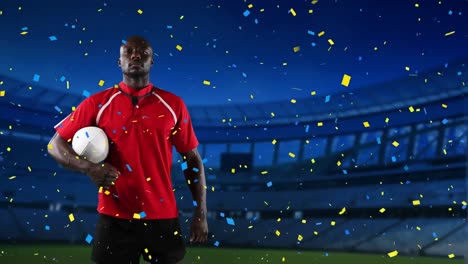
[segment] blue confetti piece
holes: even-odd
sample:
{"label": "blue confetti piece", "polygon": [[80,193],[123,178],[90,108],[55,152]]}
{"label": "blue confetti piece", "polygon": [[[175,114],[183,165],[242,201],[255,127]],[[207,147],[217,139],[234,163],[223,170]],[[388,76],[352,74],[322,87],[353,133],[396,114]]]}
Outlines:
{"label": "blue confetti piece", "polygon": [[316,45],[315,41],[314,43],[313,41],[311,44],[312,47],[315,47]]}
{"label": "blue confetti piece", "polygon": [[[199,172],[199,169],[194,167],[193,169],[192,167],[192,171],[197,172]],[[197,182],[199,180],[197,179],[193,182]]]}
{"label": "blue confetti piece", "polygon": [[67,27],[68,27],[68,23],[65,23],[64,26]]}
{"label": "blue confetti piece", "polygon": [[444,118],[442,121],[442,122],[444,125],[448,123],[448,120]]}
{"label": "blue confetti piece", "polygon": [[379,145],[381,144],[381,140],[380,137],[377,137],[376,140]]}
{"label": "blue confetti piece", "polygon": [[359,56],[358,59],[358,61],[362,61],[362,56]]}
{"label": "blue confetti piece", "polygon": [[216,241],[214,244],[214,246],[218,247],[220,243],[218,242],[220,241]]}
{"label": "blue confetti piece", "polygon": [[226,218],[227,224],[232,225],[234,226],[235,224],[234,220],[231,218]]}
{"label": "blue confetti piece", "polygon": [[328,103],[330,100],[330,95],[327,95],[325,98],[325,103]]}
{"label": "blue confetti piece", "polygon": [[197,179],[195,179],[194,182],[195,183],[199,182],[199,180]]}
{"label": "blue confetti piece", "polygon": [[309,131],[309,125],[306,125],[305,132],[308,133]]}
{"label": "blue confetti piece", "polygon": [[233,69],[234,68],[237,68],[237,65],[236,64],[232,64]]}
{"label": "blue confetti piece", "polygon": [[61,76],[60,81],[63,82],[66,80],[65,76]]}
{"label": "blue confetti piece", "polygon": [[242,71],[242,75],[245,79],[247,76],[247,74],[243,72]]}
{"label": "blue confetti piece", "polygon": [[49,231],[50,230],[50,226],[49,225],[45,225],[45,230]]}
{"label": "blue confetti piece", "polygon": [[437,238],[437,235],[434,231],[432,234],[434,238]]}
{"label": "blue confetti piece", "polygon": [[87,138],[89,138],[89,134],[86,130],[85,134]]}
{"label": "blue confetti piece", "polygon": [[28,27],[25,27],[21,28],[22,31],[24,31],[28,30]]}
{"label": "blue confetti piece", "polygon": [[349,174],[348,173],[346,169],[343,169],[343,174],[345,175]]}
{"label": "blue confetti piece", "polygon": [[139,213],[140,217],[141,218],[145,218],[147,216],[145,212],[143,211]]}
{"label": "blue confetti piece", "polygon": [[88,234],[85,240],[89,245],[91,242],[92,242],[93,238],[90,234]]}
{"label": "blue confetti piece", "polygon": [[125,131],[126,129],[126,127],[124,126],[122,126],[122,130]]}
{"label": "blue confetti piece", "polygon": [[131,172],[132,172],[132,170],[129,164],[126,164],[127,169]]}
{"label": "blue confetti piece", "polygon": [[405,172],[406,171],[410,170],[409,169],[409,168],[406,164],[404,167]]}
{"label": "blue confetti piece", "polygon": [[306,32],[310,35],[314,36],[315,34],[316,33],[310,30],[309,30]]}
{"label": "blue confetti piece", "polygon": [[368,195],[366,195],[366,200],[370,200],[370,196]]}
{"label": "blue confetti piece", "polygon": [[462,74],[461,70],[460,72],[459,70],[457,73],[457,76],[461,76]]}
{"label": "blue confetti piece", "polygon": [[54,108],[57,112],[61,113],[59,112],[62,112],[60,108],[61,107],[55,106]]}
{"label": "blue confetti piece", "polygon": [[226,215],[222,212],[220,212],[220,217],[224,218],[225,216]]}
{"label": "blue confetti piece", "polygon": [[82,95],[85,97],[89,97],[90,96],[90,92],[86,90],[83,90]]}
{"label": "blue confetti piece", "polygon": [[182,172],[183,171],[185,171],[188,167],[187,162],[185,162],[181,163]]}
{"label": "blue confetti piece", "polygon": [[396,162],[396,157],[394,156],[391,157],[392,162]]}
{"label": "blue confetti piece", "polygon": [[322,225],[322,222],[318,222],[314,224],[317,226]]}
{"label": "blue confetti piece", "polygon": [[325,256],[328,257],[329,255],[329,253],[327,252],[325,252]]}
{"label": "blue confetti piece", "polygon": [[166,28],[168,29],[172,29],[174,27],[171,25],[167,25]]}
{"label": "blue confetti piece", "polygon": [[272,186],[272,182],[270,181],[269,182],[268,181],[266,185],[268,186],[266,187],[271,187]]}
{"label": "blue confetti piece", "polygon": [[249,10],[245,10],[247,11],[244,11],[243,15],[245,16],[243,17],[246,17],[250,15],[250,11]]}
{"label": "blue confetti piece", "polygon": [[49,36],[49,40],[52,41],[56,41],[57,39],[57,37],[55,36]]}
{"label": "blue confetti piece", "polygon": [[204,164],[208,161],[205,157],[203,160],[202,160],[203,165]]}
{"label": "blue confetti piece", "polygon": [[126,44],[127,43],[126,40],[122,40],[122,44]]}
{"label": "blue confetti piece", "polygon": [[35,82],[39,82],[40,76],[41,75],[35,74],[34,73],[33,80]]}
{"label": "blue confetti piece", "polygon": [[345,231],[345,235],[349,235],[350,233],[350,232],[347,228]]}
{"label": "blue confetti piece", "polygon": [[464,210],[468,207],[465,205],[463,205],[462,208]]}
{"label": "blue confetti piece", "polygon": [[452,15],[453,13],[452,9],[451,11],[450,9],[448,12],[449,15]]}
{"label": "blue confetti piece", "polygon": [[258,19],[256,19],[254,20],[255,24],[258,24],[259,23]]}
{"label": "blue confetti piece", "polygon": [[197,201],[193,201],[194,208],[195,207],[199,206],[198,205]]}
{"label": "blue confetti piece", "polygon": [[71,28],[74,29],[76,28],[76,25],[71,25]]}
{"label": "blue confetti piece", "polygon": [[404,183],[407,184],[411,184],[411,181],[408,180]]}

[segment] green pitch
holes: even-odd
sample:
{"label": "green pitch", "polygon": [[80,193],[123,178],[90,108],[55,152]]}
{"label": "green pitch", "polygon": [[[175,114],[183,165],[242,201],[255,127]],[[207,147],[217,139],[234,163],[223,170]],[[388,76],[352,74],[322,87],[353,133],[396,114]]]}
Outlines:
{"label": "green pitch", "polygon": [[[222,263],[231,264],[245,264],[272,263],[297,264],[301,263],[310,264],[335,264],[348,263],[371,264],[441,264],[445,263],[462,264],[463,261],[459,259],[419,257],[398,256],[391,258],[384,254],[356,254],[329,252],[327,257],[325,252],[319,252],[288,250],[258,249],[205,248],[189,247],[187,253],[184,264],[217,264]],[[5,264],[55,263],[72,264],[79,264],[92,263],[89,259],[91,251],[91,246],[75,245],[0,245],[0,263]],[[141,261],[142,264],[147,262]]]}

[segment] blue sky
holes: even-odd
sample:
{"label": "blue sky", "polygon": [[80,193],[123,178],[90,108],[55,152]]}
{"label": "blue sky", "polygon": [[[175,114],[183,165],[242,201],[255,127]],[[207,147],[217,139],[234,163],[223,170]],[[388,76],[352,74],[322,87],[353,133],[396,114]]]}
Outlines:
{"label": "blue sky", "polygon": [[[206,105],[232,103],[257,103],[275,100],[288,100],[309,97],[311,90],[323,95],[341,91],[345,93],[357,88],[414,74],[468,55],[468,29],[467,25],[468,0],[444,1],[339,1],[299,1],[289,0],[267,1],[216,0],[130,1],[115,0],[103,1],[8,1],[0,2],[2,36],[0,40],[0,74],[58,90],[79,94],[86,90],[93,93],[119,82],[123,78],[117,64],[120,42],[132,35],[142,35],[152,43],[155,53],[155,65],[151,72],[151,80],[155,85],[178,94],[190,105]],[[352,76],[349,87],[341,86],[343,74]],[[38,82],[33,81],[35,73],[40,76]],[[99,86],[100,79],[105,81],[103,87]],[[203,85],[204,80],[210,81],[210,85]],[[66,81],[70,82],[70,89],[66,88]],[[183,47],[179,52],[177,45]]]}

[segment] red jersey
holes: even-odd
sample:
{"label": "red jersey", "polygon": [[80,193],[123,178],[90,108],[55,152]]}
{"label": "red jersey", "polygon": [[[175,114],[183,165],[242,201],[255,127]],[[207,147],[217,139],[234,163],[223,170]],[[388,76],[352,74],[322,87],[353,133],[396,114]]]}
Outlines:
{"label": "red jersey", "polygon": [[54,127],[61,137],[70,142],[77,131],[85,126],[96,126],[102,128],[107,134],[109,141],[109,154],[105,161],[117,168],[121,173],[115,184],[107,189],[99,188],[97,212],[119,218],[128,219],[138,218],[155,219],[174,218],[178,216],[178,212],[171,181],[172,155],[172,145],[180,153],[185,153],[197,147],[198,141],[194,132],[188,111],[182,99],[174,94],[155,87],[151,84],[138,91],[134,90],[122,82],[117,86],[97,93],[87,98],[68,116]]}

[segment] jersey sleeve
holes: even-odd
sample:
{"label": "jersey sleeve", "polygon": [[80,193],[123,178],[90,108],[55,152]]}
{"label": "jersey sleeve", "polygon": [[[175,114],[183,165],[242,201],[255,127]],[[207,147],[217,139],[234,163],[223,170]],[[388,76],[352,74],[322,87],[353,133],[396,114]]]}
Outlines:
{"label": "jersey sleeve", "polygon": [[77,107],[75,111],[70,114],[66,117],[54,127],[57,133],[64,139],[68,142],[70,142],[77,131],[82,128],[88,126],[96,126],[97,106],[93,103],[92,97],[88,97]]}
{"label": "jersey sleeve", "polygon": [[171,141],[174,146],[179,153],[185,153],[197,147],[199,143],[192,125],[191,119],[187,108],[184,102],[180,98],[180,110],[177,118],[177,122],[173,130],[171,137]]}

